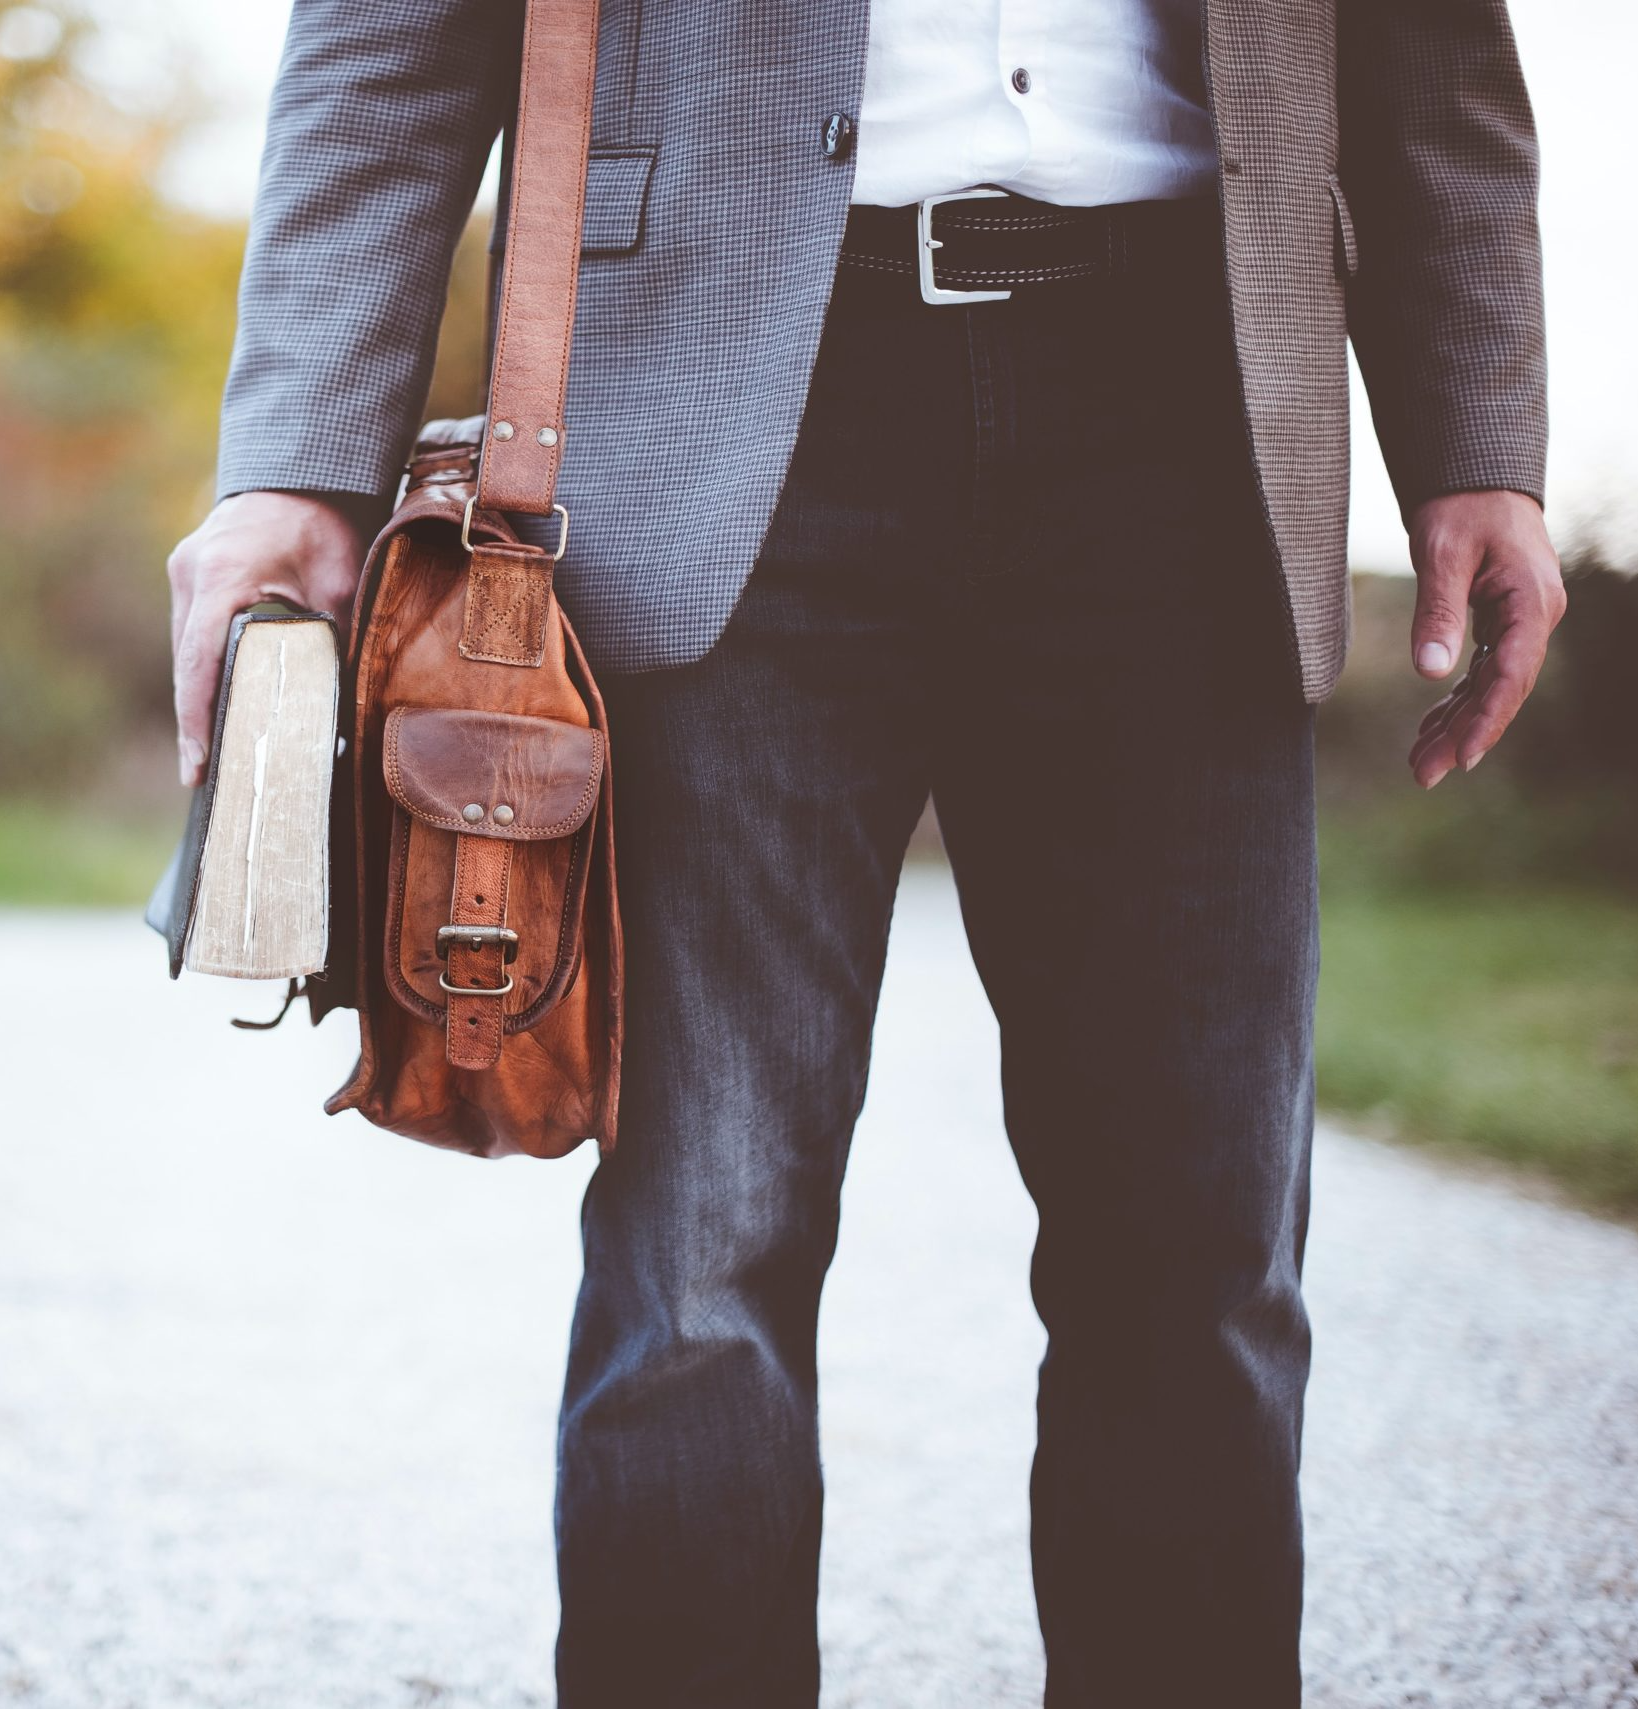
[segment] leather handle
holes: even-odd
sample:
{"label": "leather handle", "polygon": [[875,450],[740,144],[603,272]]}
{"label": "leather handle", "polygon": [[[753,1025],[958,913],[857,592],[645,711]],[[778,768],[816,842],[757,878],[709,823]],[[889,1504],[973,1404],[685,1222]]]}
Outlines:
{"label": "leather handle", "polygon": [[576,298],[596,63],[598,0],[526,0],[505,258],[497,310],[488,414],[478,473],[477,505],[485,509],[536,515],[550,514],[564,441],[563,411]]}

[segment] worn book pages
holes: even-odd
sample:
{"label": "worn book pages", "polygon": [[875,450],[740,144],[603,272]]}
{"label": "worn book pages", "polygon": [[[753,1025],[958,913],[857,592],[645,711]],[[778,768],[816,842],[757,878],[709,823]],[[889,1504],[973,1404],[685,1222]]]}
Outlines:
{"label": "worn book pages", "polygon": [[199,871],[197,896],[184,964],[194,972],[253,978],[283,978],[318,972],[325,966],[328,931],[329,799],[336,738],[337,659],[333,633],[325,622],[247,623],[234,654],[218,742],[214,796]]}

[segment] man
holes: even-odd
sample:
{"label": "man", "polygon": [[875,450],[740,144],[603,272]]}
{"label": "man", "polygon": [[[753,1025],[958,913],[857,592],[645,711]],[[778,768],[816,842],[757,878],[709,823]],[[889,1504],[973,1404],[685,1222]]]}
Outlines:
{"label": "man", "polygon": [[[1424,787],[1479,762],[1527,696],[1564,597],[1541,517],[1545,428],[1534,134],[1502,0],[1091,0],[1079,8],[928,0],[697,7],[605,0],[564,468],[558,490],[575,522],[558,584],[610,699],[629,966],[628,1046],[621,1146],[594,1176],[559,1448],[560,1705],[812,1706],[821,1494],[813,1339],[901,859],[929,791],[937,804],[975,956],[1001,1025],[1008,1133],[1041,1217],[1032,1288],[1048,1332],[1032,1493],[1036,1583],[1053,1706],[1296,1705],[1301,1569],[1296,1476],[1308,1339],[1298,1282],[1306,1218],[1316,940],[1310,725],[1346,647],[1347,333],[1354,335],[1419,572],[1412,659],[1430,680],[1452,672],[1472,604],[1480,653],[1425,722],[1410,758]],[[273,110],[224,415],[220,506],[173,557],[183,779],[198,775],[222,633],[233,609],[270,593],[342,611],[423,399],[449,258],[517,82],[518,0],[298,0]]]}

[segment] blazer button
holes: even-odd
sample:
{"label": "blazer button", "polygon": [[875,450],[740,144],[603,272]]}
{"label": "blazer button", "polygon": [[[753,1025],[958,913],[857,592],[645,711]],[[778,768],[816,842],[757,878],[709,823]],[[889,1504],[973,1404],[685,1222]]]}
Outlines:
{"label": "blazer button", "polygon": [[843,159],[851,149],[854,130],[853,122],[847,114],[836,112],[829,115],[825,122],[821,137],[822,154],[831,159]]}

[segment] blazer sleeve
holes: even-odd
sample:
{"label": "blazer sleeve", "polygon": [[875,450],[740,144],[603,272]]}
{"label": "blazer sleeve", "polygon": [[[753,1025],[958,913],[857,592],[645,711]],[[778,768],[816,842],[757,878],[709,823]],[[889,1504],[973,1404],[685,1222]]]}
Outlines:
{"label": "blazer sleeve", "polygon": [[1543,501],[1547,431],[1545,336],[1537,204],[1538,156],[1533,117],[1504,0],[1339,0],[1338,77],[1340,175],[1357,234],[1358,271],[1349,284],[1349,323],[1385,460],[1404,513],[1431,496],[1469,489],[1514,489]]}
{"label": "blazer sleeve", "polygon": [[516,102],[522,9],[517,0],[295,0],[271,109],[240,289],[238,330],[224,395],[218,462],[217,496],[255,489],[320,490],[382,497],[393,491],[425,402],[454,249],[470,212],[495,137]]}

